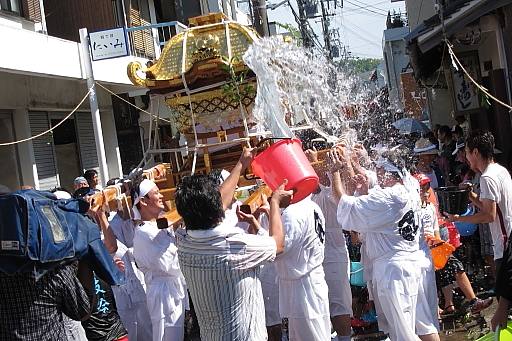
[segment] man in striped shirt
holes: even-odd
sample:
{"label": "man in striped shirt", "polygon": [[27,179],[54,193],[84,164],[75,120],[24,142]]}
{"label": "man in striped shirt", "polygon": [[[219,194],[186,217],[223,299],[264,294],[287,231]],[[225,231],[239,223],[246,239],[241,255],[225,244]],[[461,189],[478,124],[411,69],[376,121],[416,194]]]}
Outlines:
{"label": "man in striped shirt", "polygon": [[220,186],[210,177],[203,175],[194,175],[183,179],[176,191],[176,205],[178,212],[183,218],[186,227],[186,231],[178,231],[178,256],[181,268],[186,280],[197,315],[203,341],[214,340],[267,340],[264,304],[259,277],[260,266],[265,262],[274,260],[275,256],[284,249],[284,237],[279,205],[290,200],[292,191],[284,191],[284,184],[275,191],[270,203],[270,221],[269,236],[263,236],[247,234],[224,220],[224,211],[230,206],[240,174],[247,168],[252,159],[251,150],[246,149],[230,175]]}

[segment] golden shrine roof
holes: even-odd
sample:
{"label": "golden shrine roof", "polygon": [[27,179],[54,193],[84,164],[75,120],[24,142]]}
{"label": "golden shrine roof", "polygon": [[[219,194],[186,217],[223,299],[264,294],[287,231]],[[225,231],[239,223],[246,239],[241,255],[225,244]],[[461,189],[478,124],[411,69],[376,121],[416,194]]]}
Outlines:
{"label": "golden shrine roof", "polygon": [[[133,84],[161,91],[171,91],[185,88],[185,83],[189,87],[200,80],[207,85],[215,82],[215,79],[221,76],[226,77],[220,66],[230,60],[235,61],[231,64],[238,71],[247,68],[242,60],[242,56],[254,40],[259,38],[256,32],[251,28],[232,21],[227,21],[225,16],[220,12],[189,19],[190,27],[186,30],[172,37],[166,44],[159,58],[150,66],[145,68],[138,62],[131,62],[128,66],[128,75]],[[137,73],[141,71],[146,74],[146,78],[140,77]]]}

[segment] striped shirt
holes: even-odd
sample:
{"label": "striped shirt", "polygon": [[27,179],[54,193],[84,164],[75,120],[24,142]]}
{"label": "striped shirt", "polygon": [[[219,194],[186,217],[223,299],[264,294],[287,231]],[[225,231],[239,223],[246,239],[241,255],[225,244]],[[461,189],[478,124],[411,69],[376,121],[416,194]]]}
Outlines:
{"label": "striped shirt", "polygon": [[177,230],[177,239],[179,264],[187,283],[197,316],[203,341],[267,340],[264,303],[259,276],[261,266],[264,262],[274,260],[276,253],[276,245],[274,239],[270,237],[245,234],[242,230],[222,224],[212,229],[206,230]]}

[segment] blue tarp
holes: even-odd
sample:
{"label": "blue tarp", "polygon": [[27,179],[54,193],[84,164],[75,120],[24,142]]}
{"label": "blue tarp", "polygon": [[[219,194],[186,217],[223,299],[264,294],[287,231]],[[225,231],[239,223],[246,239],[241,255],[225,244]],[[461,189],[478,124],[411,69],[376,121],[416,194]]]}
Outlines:
{"label": "blue tarp", "polygon": [[47,271],[61,264],[77,260],[87,262],[99,277],[111,285],[120,285],[124,280],[124,275],[117,267],[102,242],[98,226],[84,215],[90,205],[86,202],[80,199],[59,200],[50,192],[31,190],[24,190],[0,196],[0,271],[9,274],[21,272],[31,272],[37,277],[41,276]]}

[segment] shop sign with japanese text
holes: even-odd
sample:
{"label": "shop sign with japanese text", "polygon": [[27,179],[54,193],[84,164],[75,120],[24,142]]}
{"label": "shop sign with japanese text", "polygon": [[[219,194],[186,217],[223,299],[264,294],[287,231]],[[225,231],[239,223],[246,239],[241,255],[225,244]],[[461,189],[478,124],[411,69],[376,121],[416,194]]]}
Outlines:
{"label": "shop sign with japanese text", "polygon": [[128,51],[125,31],[123,27],[113,29],[89,33],[89,40],[91,51],[93,61],[126,56],[128,55]]}

